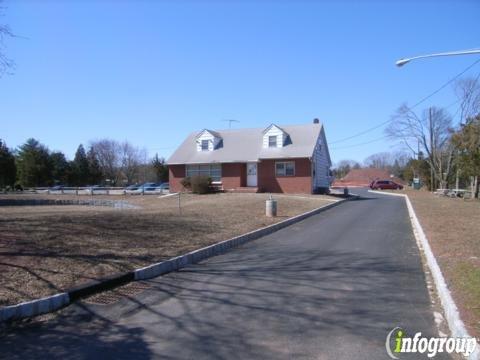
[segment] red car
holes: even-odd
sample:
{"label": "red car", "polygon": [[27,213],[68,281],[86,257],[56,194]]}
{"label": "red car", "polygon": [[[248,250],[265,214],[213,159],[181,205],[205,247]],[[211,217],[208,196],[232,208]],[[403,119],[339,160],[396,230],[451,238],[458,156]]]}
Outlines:
{"label": "red car", "polygon": [[402,185],[390,180],[375,180],[370,184],[370,188],[373,190],[378,190],[376,189],[383,190],[389,189],[394,190],[399,190],[403,189],[403,185]]}

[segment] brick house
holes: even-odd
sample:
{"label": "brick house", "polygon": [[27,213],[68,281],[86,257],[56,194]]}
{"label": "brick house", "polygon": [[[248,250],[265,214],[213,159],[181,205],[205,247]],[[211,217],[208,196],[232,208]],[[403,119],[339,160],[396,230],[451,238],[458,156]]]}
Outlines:
{"label": "brick house", "polygon": [[312,124],[281,126],[272,124],[265,128],[235,129],[216,131],[205,129],[199,132],[191,133],[177,149],[168,160],[170,190],[174,192],[183,191],[181,180],[187,176],[204,175],[210,176],[214,184],[225,191],[239,191],[289,193],[311,193],[327,191],[330,185],[330,173],[331,161],[323,126],[316,118]]}

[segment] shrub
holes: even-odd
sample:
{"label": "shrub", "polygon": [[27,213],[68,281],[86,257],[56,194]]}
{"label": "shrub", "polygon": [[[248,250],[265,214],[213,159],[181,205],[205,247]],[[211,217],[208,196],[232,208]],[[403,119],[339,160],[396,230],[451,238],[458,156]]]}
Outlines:
{"label": "shrub", "polygon": [[186,177],[182,179],[180,183],[181,183],[182,186],[186,189],[191,189],[191,179],[190,177]]}
{"label": "shrub", "polygon": [[205,194],[209,192],[210,190],[211,182],[211,178],[207,176],[194,176],[190,178],[190,183],[192,192],[198,194]]}

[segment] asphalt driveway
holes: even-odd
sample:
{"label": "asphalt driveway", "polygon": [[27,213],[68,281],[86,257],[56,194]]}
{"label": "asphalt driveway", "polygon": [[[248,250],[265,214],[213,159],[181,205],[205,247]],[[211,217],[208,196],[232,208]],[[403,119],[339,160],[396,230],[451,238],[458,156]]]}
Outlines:
{"label": "asphalt driveway", "polygon": [[76,304],[63,310],[60,315],[48,322],[11,329],[0,338],[0,358],[139,359],[150,358],[179,359],[386,359],[385,339],[388,332],[398,325],[412,332],[421,331],[424,336],[437,336],[419,253],[414,240],[404,199],[367,193],[364,199],[346,203],[232,251],[179,271],[149,281],[150,289],[111,305]]}

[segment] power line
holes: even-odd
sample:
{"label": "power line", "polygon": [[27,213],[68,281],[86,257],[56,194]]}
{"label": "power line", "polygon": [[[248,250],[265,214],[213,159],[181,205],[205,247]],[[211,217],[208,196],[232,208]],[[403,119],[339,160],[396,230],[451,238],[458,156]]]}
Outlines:
{"label": "power line", "polygon": [[389,137],[387,136],[382,136],[382,137],[369,141],[361,143],[359,143],[351,145],[340,147],[329,149],[332,150],[338,150],[350,148],[360,146],[369,144],[375,142],[387,139]]}
{"label": "power line", "polygon": [[442,90],[447,86],[464,74],[466,72],[476,65],[476,64],[480,62],[480,58],[473,63],[461,72],[451,79],[444,84],[439,88],[429,95],[425,97],[418,102],[410,108],[412,109],[419,105],[433,96]]}
{"label": "power line", "polygon": [[[435,95],[446,87],[465,73],[473,67],[480,62],[480,59],[478,59],[462,71],[449,80],[437,89],[428,95],[423,98],[412,106],[409,108],[412,109],[416,107]],[[383,122],[375,126],[350,136],[329,143],[333,144],[346,141],[360,136],[377,129],[391,122],[393,120],[391,119]]]}
{"label": "power line", "polygon": [[370,132],[383,126],[391,121],[391,118],[390,120],[383,122],[373,127],[348,137],[331,142],[329,143],[332,144],[333,144],[346,141],[357,137],[369,132]]}

